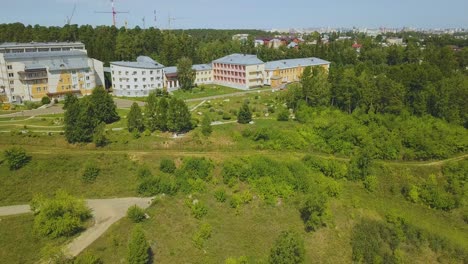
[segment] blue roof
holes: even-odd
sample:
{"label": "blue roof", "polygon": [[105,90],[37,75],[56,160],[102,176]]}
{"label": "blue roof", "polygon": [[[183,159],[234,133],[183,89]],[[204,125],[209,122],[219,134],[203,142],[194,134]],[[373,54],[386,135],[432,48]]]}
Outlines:
{"label": "blue roof", "polygon": [[266,63],[265,68],[267,70],[283,69],[294,68],[300,66],[306,67],[308,66],[327,65],[331,63],[329,62],[318,58],[312,57],[311,58],[289,59],[284,60],[272,61]]}
{"label": "blue roof", "polygon": [[161,64],[146,56],[139,56],[136,62],[122,61],[111,62],[112,65],[134,68],[153,69],[161,69],[165,66]]}
{"label": "blue roof", "polygon": [[240,65],[252,65],[263,64],[264,62],[259,59],[256,55],[242,54],[232,54],[213,61],[215,63],[231,64]]}

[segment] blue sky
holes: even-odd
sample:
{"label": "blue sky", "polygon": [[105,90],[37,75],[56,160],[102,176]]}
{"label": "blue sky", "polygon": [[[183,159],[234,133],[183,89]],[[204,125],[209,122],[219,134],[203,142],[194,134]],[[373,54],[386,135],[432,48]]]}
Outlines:
{"label": "blue sky", "polygon": [[[172,17],[181,18],[172,22],[172,28],[250,28],[269,29],[273,28],[336,27],[401,27],[405,26],[429,28],[468,27],[468,0],[448,0],[442,1],[424,0],[276,0],[122,0],[116,0],[116,9],[122,11],[129,11],[129,14],[117,14],[117,26],[123,26],[126,19],[130,27],[138,26],[143,27],[142,17],[145,17],[147,27],[155,25],[153,11],[157,12],[156,26],[167,29],[169,13]],[[25,24],[58,25],[64,25],[67,16],[71,14],[74,4],[76,4],[76,11],[71,23],[98,25],[112,25],[112,14],[97,14],[93,11],[111,11],[110,0],[1,0],[0,23],[21,22]]]}

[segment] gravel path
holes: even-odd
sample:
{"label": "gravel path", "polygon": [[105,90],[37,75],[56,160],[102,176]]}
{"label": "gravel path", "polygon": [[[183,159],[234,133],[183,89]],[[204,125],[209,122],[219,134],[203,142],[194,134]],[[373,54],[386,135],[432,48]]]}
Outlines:
{"label": "gravel path", "polygon": [[[87,205],[91,208],[94,219],[94,225],[85,231],[64,248],[65,254],[72,256],[76,256],[103,234],[111,225],[125,216],[128,208],[131,206],[136,205],[145,209],[150,206],[152,198],[116,198],[114,199],[92,199],[86,200]],[[0,216],[23,214],[31,212],[29,205],[17,205],[15,206],[10,206],[0,207]]]}

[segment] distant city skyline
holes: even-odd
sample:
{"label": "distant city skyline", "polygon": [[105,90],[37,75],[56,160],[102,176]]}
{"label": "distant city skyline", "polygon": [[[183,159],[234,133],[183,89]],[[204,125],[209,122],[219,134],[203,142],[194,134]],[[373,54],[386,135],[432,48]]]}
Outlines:
{"label": "distant city skyline", "polygon": [[[149,27],[168,28],[168,16],[173,17],[171,28],[267,29],[303,28],[326,27],[337,28],[341,27],[392,28],[410,27],[417,28],[468,28],[468,1],[464,0],[431,1],[415,0],[384,0],[380,1],[362,0],[349,1],[339,0],[319,1],[315,2],[308,0],[282,1],[272,0],[238,0],[234,1],[216,0],[200,0],[196,1],[184,0],[161,1],[147,0],[115,0],[116,10],[130,12],[123,14],[117,14],[117,27],[124,26],[124,22],[128,21],[128,27],[143,26]],[[71,15],[75,3],[77,7],[70,24],[112,25],[112,14],[95,13],[95,11],[111,11],[111,0],[10,0],[3,1],[0,11],[0,23],[9,23],[20,22],[24,24],[51,26],[63,26],[66,22],[67,16]],[[154,18],[154,10],[156,10],[156,22]]]}

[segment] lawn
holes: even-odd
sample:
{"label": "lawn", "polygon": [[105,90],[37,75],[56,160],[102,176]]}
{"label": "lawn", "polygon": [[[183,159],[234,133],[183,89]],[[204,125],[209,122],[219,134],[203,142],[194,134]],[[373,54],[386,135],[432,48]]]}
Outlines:
{"label": "lawn", "polygon": [[56,241],[50,240],[36,236],[33,232],[33,221],[34,219],[32,214],[26,214],[22,215],[10,216],[0,218],[1,223],[0,226],[0,263],[35,263],[41,259],[41,249],[48,243],[58,244],[60,241],[54,240]]}
{"label": "lawn", "polygon": [[195,87],[190,91],[184,91],[180,89],[173,92],[173,95],[178,98],[183,100],[200,98],[213,96],[230,94],[235,93],[243,92],[243,90],[241,90],[224,86],[218,85],[211,84],[207,85],[200,85],[199,87]]}

